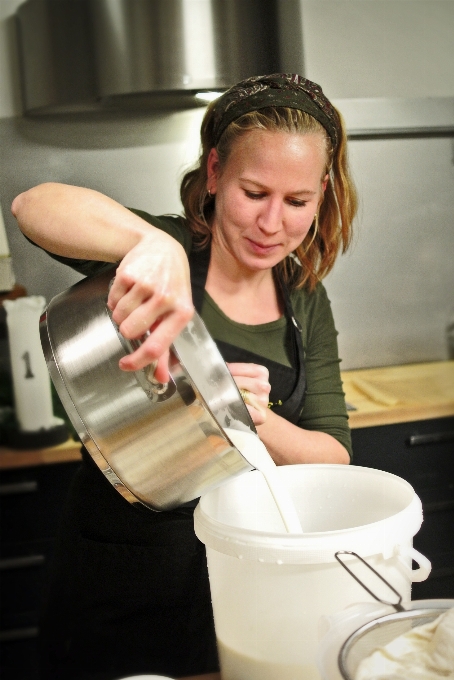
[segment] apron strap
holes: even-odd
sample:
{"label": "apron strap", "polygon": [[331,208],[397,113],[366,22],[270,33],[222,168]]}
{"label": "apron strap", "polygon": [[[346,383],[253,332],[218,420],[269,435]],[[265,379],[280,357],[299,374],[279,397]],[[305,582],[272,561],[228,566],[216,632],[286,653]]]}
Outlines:
{"label": "apron strap", "polygon": [[201,250],[191,250],[189,257],[190,275],[193,303],[195,308],[200,316],[203,304],[211,250],[209,246]]}

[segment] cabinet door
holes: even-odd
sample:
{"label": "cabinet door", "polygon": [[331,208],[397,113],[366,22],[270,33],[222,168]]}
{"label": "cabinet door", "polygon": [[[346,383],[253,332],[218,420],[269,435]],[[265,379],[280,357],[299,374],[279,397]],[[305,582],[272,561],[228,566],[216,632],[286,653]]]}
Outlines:
{"label": "cabinet door", "polygon": [[405,479],[412,485],[422,502],[424,519],[422,527],[413,539],[414,547],[429,558],[432,563],[432,571],[427,581],[413,585],[412,594],[413,599],[454,597],[454,418],[441,418],[432,420],[356,429],[352,429],[353,453],[353,464],[384,470],[397,475]]}
{"label": "cabinet door", "polygon": [[63,463],[4,471],[0,475],[0,508],[2,527],[0,563],[0,585],[1,591],[0,632],[1,680],[39,680],[37,646],[39,613],[46,589],[48,568],[52,556],[54,540],[65,499],[72,479],[80,463]]}
{"label": "cabinet door", "polygon": [[37,540],[53,538],[57,529],[62,507],[71,481],[80,463],[71,463],[51,464],[34,467],[2,471],[0,475],[0,509],[2,521],[2,530],[1,541],[2,547],[15,545]]}

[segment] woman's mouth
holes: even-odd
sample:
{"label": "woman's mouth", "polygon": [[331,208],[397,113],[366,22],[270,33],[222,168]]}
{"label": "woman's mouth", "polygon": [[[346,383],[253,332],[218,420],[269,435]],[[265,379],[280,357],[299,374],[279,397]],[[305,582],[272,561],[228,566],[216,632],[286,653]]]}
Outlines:
{"label": "woman's mouth", "polygon": [[267,255],[272,253],[276,251],[280,245],[279,243],[273,244],[265,244],[254,241],[248,238],[247,240],[251,248],[256,254],[263,255]]}

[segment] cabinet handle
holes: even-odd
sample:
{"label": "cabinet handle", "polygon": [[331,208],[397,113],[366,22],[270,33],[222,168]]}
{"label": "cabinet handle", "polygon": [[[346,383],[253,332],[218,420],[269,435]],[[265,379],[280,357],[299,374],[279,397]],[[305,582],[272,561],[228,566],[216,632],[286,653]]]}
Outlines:
{"label": "cabinet handle", "polygon": [[423,511],[426,513],[438,512],[439,511],[454,510],[454,500],[448,500],[437,501],[433,501],[428,503],[423,503]]}
{"label": "cabinet handle", "polygon": [[0,560],[0,570],[15,569],[24,568],[41,565],[45,562],[45,556],[41,554],[32,555],[23,557],[7,558]]}
{"label": "cabinet handle", "polygon": [[24,482],[20,482],[0,485],[0,496],[3,496],[17,494],[33,493],[38,491],[38,483],[35,481],[28,481]]}
{"label": "cabinet handle", "polygon": [[446,432],[438,432],[427,434],[423,434],[411,435],[407,440],[407,445],[412,446],[443,443],[445,442],[454,441],[454,431],[450,431]]}

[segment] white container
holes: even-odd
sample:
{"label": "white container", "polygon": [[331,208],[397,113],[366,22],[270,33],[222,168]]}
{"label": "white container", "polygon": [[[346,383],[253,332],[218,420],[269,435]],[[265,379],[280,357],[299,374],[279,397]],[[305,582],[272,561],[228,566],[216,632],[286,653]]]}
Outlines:
{"label": "white container", "polygon": [[45,298],[41,296],[30,296],[2,302],[6,313],[13,383],[15,409],[20,428],[23,432],[37,432],[63,424],[63,420],[54,416],[53,409],[50,378],[40,341],[39,328],[39,321],[46,303]]}
{"label": "white container", "polygon": [[[354,551],[380,572],[402,596],[404,605],[411,600],[411,582],[424,580],[430,572],[430,562],[412,548],[412,539],[422,524],[422,506],[412,487],[403,479],[382,471],[354,466],[332,465],[294,465],[277,468],[296,505],[304,534],[286,534],[263,476],[257,471],[247,473],[204,495],[195,510],[195,532],[206,546],[211,591],[223,680],[319,680],[317,657],[320,620],[356,602],[374,601],[336,560],[335,553],[340,550]],[[420,565],[412,572],[412,558]]]}
{"label": "white container", "polygon": [[[370,603],[356,604],[330,617],[325,617],[318,653],[318,666],[322,680],[344,680],[339,667],[339,655],[350,635],[365,628],[369,623],[383,621],[383,617],[392,617],[393,622],[389,629],[384,626],[378,636],[373,635],[367,642],[367,635],[355,649],[348,664],[349,668],[349,673],[353,676],[357,669],[357,664],[371,651],[369,646],[384,645],[399,634],[403,634],[419,622],[415,620],[410,623],[407,618],[408,614],[404,612],[397,615],[393,607],[382,605],[376,602],[375,604]],[[410,612],[417,610],[439,610],[439,615],[454,607],[454,599],[413,600],[406,608]],[[419,623],[425,623],[427,619],[423,620]],[[398,617],[402,617],[400,623]]]}

